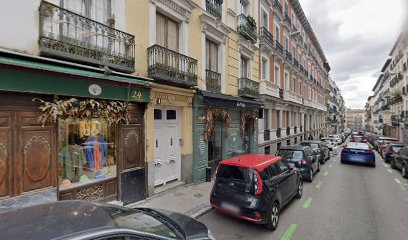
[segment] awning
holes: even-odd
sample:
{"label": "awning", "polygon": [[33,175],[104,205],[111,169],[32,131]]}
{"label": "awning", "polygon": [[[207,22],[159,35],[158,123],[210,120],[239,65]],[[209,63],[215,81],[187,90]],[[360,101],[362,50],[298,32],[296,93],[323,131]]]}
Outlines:
{"label": "awning", "polygon": [[9,91],[72,96],[108,99],[136,101],[139,102],[150,102],[149,80],[126,74],[114,73],[116,74],[105,74],[102,69],[98,69],[78,64],[70,63],[62,61],[16,53],[16,54],[0,51],[0,58],[0,90]]}
{"label": "awning", "polygon": [[263,103],[253,100],[246,99],[241,97],[232,96],[221,94],[203,91],[199,92],[203,97],[203,101],[207,104],[211,106],[221,107],[232,108],[259,108],[263,107]]}

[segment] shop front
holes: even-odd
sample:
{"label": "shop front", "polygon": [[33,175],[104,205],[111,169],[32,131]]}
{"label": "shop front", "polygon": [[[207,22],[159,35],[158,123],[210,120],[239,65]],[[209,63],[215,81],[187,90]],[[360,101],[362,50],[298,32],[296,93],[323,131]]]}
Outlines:
{"label": "shop front", "polygon": [[260,102],[239,97],[230,96],[202,91],[195,95],[193,106],[193,177],[194,181],[199,181],[206,178],[206,169],[210,167],[213,174],[216,168],[221,160],[240,154],[247,153],[256,153],[258,150],[257,127],[256,126],[259,110],[262,106]]}
{"label": "shop front", "polygon": [[[50,200],[70,200],[75,199],[105,201],[121,201],[125,204],[141,200],[146,196],[144,117],[147,103],[150,99],[149,83],[146,79],[133,77],[129,75],[100,72],[96,69],[86,69],[64,63],[22,55],[5,54],[0,56],[0,132],[0,202],[12,199],[24,199],[27,195],[31,197],[45,193],[56,196]],[[22,206],[26,203],[22,200]]]}

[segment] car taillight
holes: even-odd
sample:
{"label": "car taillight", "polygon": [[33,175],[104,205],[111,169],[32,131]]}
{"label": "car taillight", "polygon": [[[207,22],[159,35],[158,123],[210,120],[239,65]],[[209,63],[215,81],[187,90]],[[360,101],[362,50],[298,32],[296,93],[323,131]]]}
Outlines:
{"label": "car taillight", "polygon": [[255,185],[254,186],[255,191],[255,195],[258,195],[262,193],[263,189],[262,181],[260,175],[258,171],[254,171],[255,175],[254,181]]}
{"label": "car taillight", "polygon": [[354,142],[356,140],[352,139],[351,138],[350,142]]}
{"label": "car taillight", "polygon": [[396,154],[398,153],[393,150],[390,150],[390,153],[392,154]]}
{"label": "car taillight", "polygon": [[370,150],[366,150],[366,153],[371,154],[372,154],[374,153]]}
{"label": "car taillight", "polygon": [[342,152],[349,152],[350,150],[351,149],[345,148],[343,148]]}
{"label": "car taillight", "polygon": [[364,143],[366,143],[368,141],[364,139],[364,140],[361,141]]}
{"label": "car taillight", "polygon": [[307,161],[305,160],[301,160],[297,162],[300,164],[307,164]]}

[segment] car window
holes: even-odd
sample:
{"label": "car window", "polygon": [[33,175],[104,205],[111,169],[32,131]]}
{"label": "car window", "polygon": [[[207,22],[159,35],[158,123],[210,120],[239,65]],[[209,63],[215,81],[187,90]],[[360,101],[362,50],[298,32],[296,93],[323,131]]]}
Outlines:
{"label": "car window", "polygon": [[289,170],[289,166],[286,161],[280,161],[276,163],[276,165],[279,169],[280,168],[281,171],[284,172],[288,170]]}
{"label": "car window", "polygon": [[274,164],[275,165],[271,165],[266,169],[268,169],[269,175],[270,177],[274,177],[282,173],[282,171],[280,167]]}
{"label": "car window", "polygon": [[303,154],[302,151],[298,150],[296,150],[282,149],[277,152],[277,155],[282,157],[283,158],[288,159],[301,160],[303,158]]}
{"label": "car window", "polygon": [[314,149],[315,149],[319,148],[319,144],[315,143],[313,143],[309,146]]}
{"label": "car window", "polygon": [[392,146],[392,150],[398,153],[402,148],[402,146]]}

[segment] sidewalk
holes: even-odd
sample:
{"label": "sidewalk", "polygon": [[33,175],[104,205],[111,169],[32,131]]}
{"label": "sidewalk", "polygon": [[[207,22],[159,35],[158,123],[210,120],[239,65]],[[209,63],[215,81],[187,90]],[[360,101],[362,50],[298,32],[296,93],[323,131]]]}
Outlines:
{"label": "sidewalk", "polygon": [[202,215],[211,209],[209,198],[213,182],[202,182],[198,183],[195,183],[183,185],[165,191],[148,198],[142,201],[135,203],[130,204],[125,207],[141,207],[158,208],[180,213],[196,218]]}

